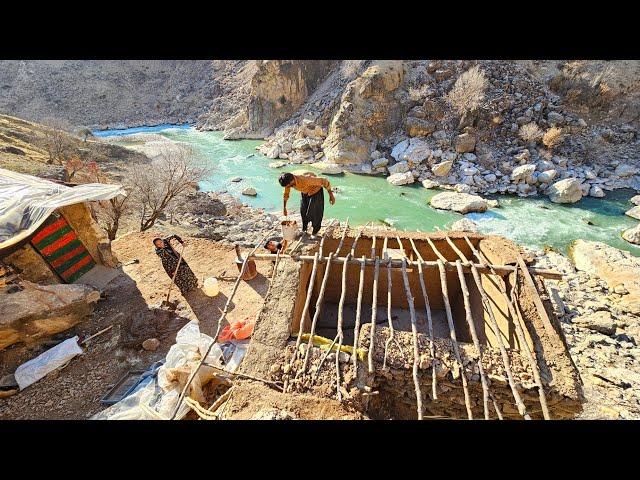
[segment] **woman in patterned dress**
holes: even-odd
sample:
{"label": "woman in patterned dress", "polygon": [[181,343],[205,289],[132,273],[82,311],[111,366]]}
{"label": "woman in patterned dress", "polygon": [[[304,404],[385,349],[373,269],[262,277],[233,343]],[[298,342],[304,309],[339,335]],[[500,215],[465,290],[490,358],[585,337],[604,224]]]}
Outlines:
{"label": "woman in patterned dress", "polygon": [[[163,267],[169,278],[173,278],[174,273],[178,264],[179,255],[170,243],[170,239],[176,239],[184,249],[185,243],[178,235],[173,235],[164,239],[159,237],[152,239],[155,246],[155,253],[160,257]],[[178,271],[175,277],[175,283],[183,295],[188,292],[194,290],[198,287],[198,280],[183,257],[180,263]]]}

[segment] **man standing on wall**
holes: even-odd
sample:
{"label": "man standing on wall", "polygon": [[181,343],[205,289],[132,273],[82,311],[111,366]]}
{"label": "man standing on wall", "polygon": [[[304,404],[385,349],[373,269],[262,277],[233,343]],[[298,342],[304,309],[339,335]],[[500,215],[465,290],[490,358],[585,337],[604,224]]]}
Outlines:
{"label": "man standing on wall", "polygon": [[290,189],[293,188],[301,192],[300,211],[302,218],[302,228],[303,232],[307,232],[308,224],[312,223],[312,235],[315,236],[320,229],[324,211],[324,203],[323,186],[328,192],[331,206],[335,203],[335,198],[329,182],[326,178],[317,176],[311,172],[307,172],[303,174],[297,175],[287,172],[280,174],[279,181],[280,185],[284,187],[283,202],[283,214],[286,216],[288,214],[286,206],[290,193]]}

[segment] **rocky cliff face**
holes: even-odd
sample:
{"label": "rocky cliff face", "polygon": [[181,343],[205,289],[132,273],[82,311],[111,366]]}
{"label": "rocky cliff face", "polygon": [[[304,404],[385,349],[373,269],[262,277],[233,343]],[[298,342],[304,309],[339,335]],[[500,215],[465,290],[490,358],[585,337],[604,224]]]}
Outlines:
{"label": "rocky cliff face", "polygon": [[328,135],[323,146],[328,163],[353,164],[360,164],[369,159],[370,152],[374,151],[378,141],[390,134],[396,129],[401,120],[402,106],[396,94],[403,80],[404,74],[402,61],[380,61],[373,64],[363,74],[348,85],[343,94],[340,106],[331,123]]}
{"label": "rocky cliff face", "polygon": [[[166,60],[8,60],[0,62],[0,113],[6,114],[38,122],[54,117],[91,128],[124,128],[134,126],[192,122],[217,105],[216,122],[222,124],[237,113],[239,107],[230,108],[223,101],[221,106],[214,100],[233,91],[232,99],[242,104],[242,70],[248,61]],[[229,82],[234,83],[234,88],[230,88]]]}
{"label": "rocky cliff face", "polygon": [[335,62],[330,60],[265,60],[257,62],[257,70],[251,81],[251,90],[250,99],[245,110],[239,113],[227,132],[226,138],[264,137],[268,135],[296,112],[321,81],[330,71]]}

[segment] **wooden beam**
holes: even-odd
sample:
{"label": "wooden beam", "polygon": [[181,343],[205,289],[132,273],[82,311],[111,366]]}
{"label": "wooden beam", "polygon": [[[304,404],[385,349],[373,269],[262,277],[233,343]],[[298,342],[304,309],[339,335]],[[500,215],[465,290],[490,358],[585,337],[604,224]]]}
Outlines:
{"label": "wooden beam", "polygon": [[469,265],[471,263],[464,254],[455,244],[448,236],[445,236],[446,240],[451,247],[460,258],[465,265]]}
{"label": "wooden beam", "polygon": [[438,264],[444,303],[451,339],[456,359],[460,366],[464,394],[465,404],[467,410],[468,418],[473,420],[473,416],[470,403],[470,399],[468,387],[468,383],[464,369],[464,365],[462,361],[457,341],[456,335],[448,294],[448,290],[446,278],[446,273],[443,261],[438,259]]}
{"label": "wooden beam", "polygon": [[423,420],[423,413],[422,394],[418,376],[420,354],[419,349],[417,333],[417,323],[414,303],[414,299],[411,293],[408,277],[406,270],[406,262],[403,262],[402,269],[403,278],[410,312],[412,333],[413,341],[414,357],[412,373],[417,402],[417,412],[418,420]]}
{"label": "wooden beam", "polygon": [[372,289],[372,314],[371,318],[370,339],[370,343],[368,355],[368,365],[369,373],[374,373],[373,362],[373,355],[374,341],[376,321],[377,311],[377,296],[378,288],[379,266],[379,258],[377,255],[375,258],[374,277]]}
{"label": "wooden beam", "polygon": [[341,248],[342,248],[347,232],[349,228],[349,218],[347,217],[345,224],[344,230],[340,241],[335,251],[335,255],[338,256]]}
{"label": "wooden beam", "polygon": [[358,358],[357,352],[359,345],[359,338],[361,314],[362,301],[363,293],[365,270],[365,254],[362,257],[363,262],[361,264],[359,280],[358,296],[357,301],[355,321],[354,332],[354,342],[353,346],[354,350],[354,353],[352,357],[354,368],[354,375],[357,380]]}
{"label": "wooden beam", "polygon": [[443,256],[429,237],[427,237],[427,241],[431,248],[438,258],[440,260],[445,263],[448,263],[448,259]]}
{"label": "wooden beam", "polygon": [[489,389],[487,380],[484,369],[482,357],[482,352],[477,334],[471,309],[470,296],[463,270],[461,261],[457,259],[456,264],[458,272],[458,276],[463,294],[463,300],[465,312],[465,316],[471,335],[475,347],[478,352],[479,359],[478,364],[483,392],[483,403],[485,419],[489,421],[489,408],[488,404],[489,398]]}

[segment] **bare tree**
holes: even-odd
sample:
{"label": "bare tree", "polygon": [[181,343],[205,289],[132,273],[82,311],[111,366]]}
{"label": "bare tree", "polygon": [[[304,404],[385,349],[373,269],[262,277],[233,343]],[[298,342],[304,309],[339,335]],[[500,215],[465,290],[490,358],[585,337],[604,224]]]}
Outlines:
{"label": "bare tree", "polygon": [[83,136],[84,140],[85,144],[89,136],[93,137],[94,135],[90,129],[85,127],[83,127],[76,133],[79,135]]}
{"label": "bare tree", "polygon": [[151,165],[136,165],[132,170],[132,175],[131,179],[134,190],[135,207],[139,208],[140,222],[140,231],[145,231],[152,227],[159,216],[175,198],[186,191],[199,181],[205,179],[210,170],[195,160],[192,149],[182,145],[171,144],[161,148],[160,154],[156,157]]}
{"label": "bare tree", "polygon": [[[128,192],[126,195],[119,195],[108,200],[98,201],[91,203],[92,211],[94,217],[98,224],[104,229],[108,236],[109,240],[115,240],[120,225],[120,221],[123,216],[131,211],[131,204],[130,200],[131,196]],[[96,182],[101,183],[111,183],[108,178],[95,162],[91,162],[87,167],[91,179]]]}
{"label": "bare tree", "polygon": [[477,65],[476,65],[460,75],[456,81],[453,87],[445,97],[446,101],[450,104],[453,109],[461,118],[460,123],[464,123],[467,115],[477,109],[482,103],[485,97],[485,92],[488,85],[488,81],[483,70]]}
{"label": "bare tree", "polygon": [[48,118],[43,121],[44,128],[43,131],[45,142],[45,146],[47,150],[49,158],[48,163],[56,163],[63,166],[65,161],[65,153],[69,146],[68,123],[61,119],[57,118]]}

